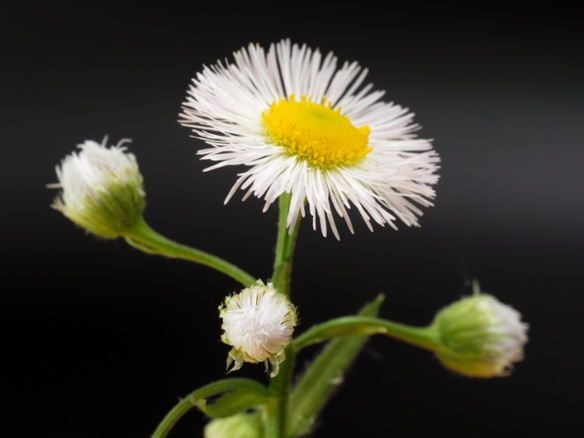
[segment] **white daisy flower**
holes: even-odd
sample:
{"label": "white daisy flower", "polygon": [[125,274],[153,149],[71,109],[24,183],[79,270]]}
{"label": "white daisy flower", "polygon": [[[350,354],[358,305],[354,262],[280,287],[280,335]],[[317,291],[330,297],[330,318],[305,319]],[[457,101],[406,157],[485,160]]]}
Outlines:
{"label": "white daisy flower", "polygon": [[193,79],[178,122],[193,129],[194,136],[213,146],[198,151],[202,159],[217,162],[205,170],[229,166],[246,166],[226,198],[226,203],[239,188],[245,191],[244,199],[252,195],[265,200],[264,212],[283,193],[291,193],[291,203],[287,221],[288,228],[292,229],[300,215],[305,217],[306,209],[313,218],[313,228],[319,227],[325,237],[329,226],[338,240],[339,235],[335,222],[335,214],[343,218],[352,234],[353,230],[348,209],[356,208],[371,231],[373,222],[394,227],[396,217],[409,226],[418,225],[418,217],[423,213],[418,206],[430,206],[435,194],[432,185],[436,183],[439,158],[428,140],[418,139],[413,133],[420,127],[412,122],[413,114],[401,106],[381,101],[384,91],[372,91],[372,84],[362,86],[368,71],[355,62],[346,62],[338,69],[336,56],[330,53],[323,57],[319,51],[284,40],[270,46],[267,54],[261,46],[253,44],[234,53],[234,63],[220,62],[204,69]]}
{"label": "white daisy flower", "polygon": [[221,338],[224,343],[233,347],[229,353],[227,361],[228,368],[233,364],[230,371],[239,370],[244,362],[256,363],[263,362],[272,366],[271,377],[277,376],[279,365],[285,358],[285,349],[291,341],[294,328],[297,322],[297,315],[296,310],[287,296],[277,291],[271,282],[266,285],[259,279],[253,286],[243,289],[240,293],[227,297],[224,302],[219,308],[224,332]]}

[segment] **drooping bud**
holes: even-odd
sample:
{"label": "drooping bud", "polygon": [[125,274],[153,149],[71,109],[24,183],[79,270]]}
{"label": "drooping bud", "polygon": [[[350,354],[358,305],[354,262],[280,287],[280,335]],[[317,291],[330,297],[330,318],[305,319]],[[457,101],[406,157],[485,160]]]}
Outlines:
{"label": "drooping bud", "polygon": [[129,229],[141,218],[145,205],[145,194],[143,188],[143,179],[134,155],[126,152],[123,144],[131,140],[121,140],[116,146],[106,147],[107,136],[102,144],[89,140],[79,145],[80,151],[67,156],[56,169],[59,182],[48,187],[62,188],[62,192],[53,202],[52,207],[61,212],[72,221],[86,230],[98,236],[108,239],[119,237],[124,231]]}
{"label": "drooping bud", "polygon": [[442,346],[436,351],[437,358],[448,368],[466,376],[487,378],[510,375],[513,364],[523,359],[525,345],[528,339],[527,335],[528,325],[521,321],[521,314],[511,307],[502,303],[491,295],[483,293],[477,293],[464,298],[446,307],[437,314],[431,326],[436,332]]}

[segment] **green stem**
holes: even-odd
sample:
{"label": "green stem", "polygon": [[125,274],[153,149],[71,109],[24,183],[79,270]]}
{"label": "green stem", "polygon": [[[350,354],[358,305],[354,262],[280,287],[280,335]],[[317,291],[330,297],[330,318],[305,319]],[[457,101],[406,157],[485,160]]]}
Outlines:
{"label": "green stem", "polygon": [[[295,361],[295,351],[288,347],[285,360],[280,364],[279,373],[270,383],[270,390],[273,400],[266,405],[265,438],[284,438],[286,434],[286,415],[291,382]],[[298,221],[292,230],[288,230],[286,224],[291,198],[291,194],[284,193],[279,197],[279,212],[278,231],[272,280],[276,289],[286,295],[290,294],[291,273],[293,256],[298,232]]]}
{"label": "green stem", "polygon": [[196,390],[180,401],[168,413],[158,426],[151,438],[165,438],[177,422],[187,411],[196,406],[207,398],[214,396],[221,393],[239,390],[245,390],[262,395],[268,395],[267,389],[262,385],[257,382],[250,379],[240,378],[234,378],[230,379],[226,379],[208,384]]}
{"label": "green stem", "polygon": [[440,347],[440,342],[433,327],[415,327],[393,322],[388,320],[371,317],[355,316],[348,316],[334,319],[318,325],[310,329],[294,340],[293,347],[297,351],[309,345],[342,336],[356,336],[378,334],[383,334],[422,348],[432,351],[438,351]]}
{"label": "green stem", "polygon": [[191,394],[180,401],[165,417],[158,426],[154,433],[153,432],[152,438],[165,438],[174,426],[178,421],[187,411],[196,406],[195,399],[192,394]]}
{"label": "green stem", "polygon": [[290,206],[291,194],[285,193],[279,197],[279,212],[278,231],[272,279],[273,284],[279,292],[289,295],[290,291],[290,283],[292,266],[292,262],[295,246],[298,230],[298,220],[293,229],[289,231],[286,225],[287,218]]}
{"label": "green stem", "polygon": [[286,359],[281,363],[278,375],[271,380],[270,385],[270,389],[272,401],[266,405],[267,422],[265,430],[266,438],[284,438],[286,435],[286,415],[291,382],[295,359],[293,350],[289,349],[286,352]]}
{"label": "green stem", "polygon": [[161,235],[154,230],[142,218],[129,230],[124,232],[124,237],[127,243],[131,246],[146,253],[181,259],[204,265],[212,268],[229,276],[245,286],[255,283],[256,279],[246,272],[234,265],[218,257],[197,249],[192,248],[175,242]]}

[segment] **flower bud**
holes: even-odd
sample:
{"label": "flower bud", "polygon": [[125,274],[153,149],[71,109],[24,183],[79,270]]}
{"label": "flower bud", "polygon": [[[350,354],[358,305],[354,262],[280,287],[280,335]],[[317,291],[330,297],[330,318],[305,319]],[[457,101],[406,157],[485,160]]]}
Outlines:
{"label": "flower bud", "polygon": [[488,378],[509,375],[513,364],[523,359],[523,348],[528,339],[527,335],[528,325],[522,322],[520,313],[509,306],[501,303],[493,296],[482,293],[476,293],[472,296],[463,298],[440,311],[436,316],[431,326],[436,332],[441,344],[435,353],[444,366],[466,376]]}
{"label": "flower bud", "polygon": [[227,297],[224,302],[219,308],[224,332],[220,339],[225,343],[233,347],[229,353],[227,360],[227,368],[234,364],[229,371],[239,370],[244,362],[256,363],[263,362],[270,365],[272,370],[270,376],[275,378],[279,369],[279,365],[285,358],[285,349],[291,341],[293,331],[297,321],[297,315],[296,310],[287,296],[277,291],[271,282],[266,285],[259,279],[255,284],[234,295]]}
{"label": "flower bud", "polygon": [[261,425],[259,416],[256,414],[237,414],[232,416],[224,418],[217,418],[211,421],[205,426],[204,433],[204,438],[260,438],[264,435],[261,432]]}
{"label": "flower bud", "polygon": [[54,200],[52,207],[61,212],[72,221],[86,230],[98,236],[109,239],[117,237],[134,225],[142,216],[145,205],[145,194],[143,188],[143,181],[134,155],[126,152],[122,145],[131,140],[121,140],[116,146],[106,147],[107,136],[101,145],[94,141],[88,140],[78,146],[80,151],[67,156],[56,169],[59,183],[48,186],[62,188],[60,195]]}

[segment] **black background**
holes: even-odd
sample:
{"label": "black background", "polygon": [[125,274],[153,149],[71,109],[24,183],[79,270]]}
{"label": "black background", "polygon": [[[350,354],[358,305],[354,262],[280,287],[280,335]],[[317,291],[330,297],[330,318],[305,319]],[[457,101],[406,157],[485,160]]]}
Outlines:
{"label": "black background", "polygon": [[[235,282],[203,267],[139,253],[120,240],[104,242],[87,235],[49,206],[56,193],[44,185],[56,181],[54,166],[84,140],[132,138],[130,149],[138,158],[147,191],[146,221],[166,236],[224,257],[264,280],[270,275],[277,209],[262,214],[259,200],[222,202],[235,179],[235,168],[205,173],[195,151],[203,145],[176,122],[191,77],[202,68],[254,41],[266,46],[285,37],[370,68],[369,80],[387,92],[386,99],[411,108],[442,159],[435,207],[426,209],[419,228],[378,228],[371,234],[360,222],[354,236],[343,228],[341,242],[312,231],[309,220],[301,225],[293,278],[293,298],[302,318],[298,332],[329,318],[349,314],[381,292],[387,296],[380,315],[402,322],[425,325],[438,309],[469,292],[464,281],[477,276],[484,290],[520,310],[531,327],[525,358],[511,377],[488,380],[465,379],[442,368],[430,354],[387,338],[374,337],[348,373],[340,391],[325,409],[316,436],[418,437],[443,432],[451,436],[565,436],[581,429],[577,416],[582,409],[582,297],[584,189],[582,171],[584,163],[583,8],[577,1],[561,1],[545,6],[525,2],[511,6],[429,6],[420,2],[333,4],[321,7],[317,3],[213,4],[63,2],[21,5],[0,15],[1,82],[0,119],[2,224],[0,277],[3,365],[3,435],[14,437],[147,437],[177,400],[205,383],[223,378],[227,347],[221,343],[217,307],[225,295],[240,288]],[[204,415],[193,410],[178,424],[172,437],[201,436]],[[236,374],[267,381],[262,367],[247,364]],[[300,365],[318,350],[305,351]]]}

